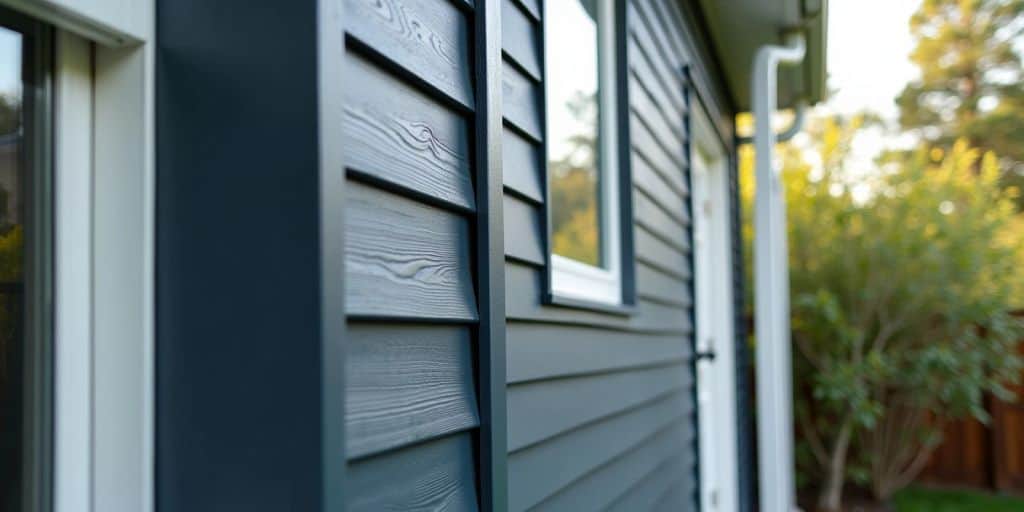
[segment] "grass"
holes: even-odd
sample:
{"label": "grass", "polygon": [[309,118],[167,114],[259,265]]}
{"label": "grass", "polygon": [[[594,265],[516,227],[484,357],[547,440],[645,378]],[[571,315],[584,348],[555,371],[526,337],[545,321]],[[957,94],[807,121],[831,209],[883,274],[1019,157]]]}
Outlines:
{"label": "grass", "polygon": [[916,487],[899,492],[894,499],[896,512],[1024,512],[1024,499],[1016,497],[1001,496],[975,491],[953,490],[939,490]]}

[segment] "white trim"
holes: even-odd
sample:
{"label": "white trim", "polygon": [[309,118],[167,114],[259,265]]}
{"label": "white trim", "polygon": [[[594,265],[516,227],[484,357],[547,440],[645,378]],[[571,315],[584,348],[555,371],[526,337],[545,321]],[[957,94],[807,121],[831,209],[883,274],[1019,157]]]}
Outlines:
{"label": "white trim", "polygon": [[154,305],[154,91],[154,0],[46,0],[45,4],[23,0],[0,0],[3,4],[64,29],[57,31],[55,146],[55,324],[55,512],[151,512],[154,507],[153,309]]}
{"label": "white trim", "polygon": [[96,511],[147,511],[153,508],[153,219],[153,61],[152,44],[134,48],[97,47],[95,60],[94,183],[94,355],[96,380],[94,398],[94,506]]}
{"label": "white trim", "polygon": [[88,511],[91,503],[92,375],[92,166],[92,88],[91,49],[88,41],[64,31],[58,31],[55,38],[54,156],[54,286],[55,290],[54,367],[54,407],[57,412],[54,419],[54,509],[61,512]]}
{"label": "white trim", "polygon": [[701,511],[736,511],[739,502],[736,391],[733,316],[734,312],[730,214],[731,199],[728,192],[728,161],[723,145],[703,108],[696,106],[693,110],[692,187],[691,206],[694,234],[696,344],[700,351],[715,351],[714,360],[701,359],[697,365],[701,499]]}
{"label": "white trim", "polygon": [[621,300],[621,287],[619,274],[611,271],[576,261],[556,254],[551,254],[552,270],[552,292],[558,296],[583,300],[592,300],[612,304],[619,304]]}
{"label": "white trim", "polygon": [[[552,293],[558,296],[617,305],[622,304],[621,239],[619,192],[617,113],[616,63],[616,31],[615,8],[613,0],[597,0],[598,10],[598,42],[599,140],[600,164],[599,175],[601,210],[602,259],[605,263],[603,268],[583,263],[555,254],[551,255]],[[545,13],[544,20],[551,19]]]}
{"label": "white trim", "polygon": [[110,46],[137,45],[147,40],[152,32],[150,23],[153,1],[146,0],[0,0],[1,4],[36,19],[53,25],[58,28],[74,33],[88,40]]}

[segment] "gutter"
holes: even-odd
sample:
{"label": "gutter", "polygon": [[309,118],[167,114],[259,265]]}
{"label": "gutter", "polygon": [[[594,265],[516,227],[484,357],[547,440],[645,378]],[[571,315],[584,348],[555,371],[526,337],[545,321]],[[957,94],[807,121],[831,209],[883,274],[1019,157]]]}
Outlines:
{"label": "gutter", "polygon": [[[787,38],[787,46],[765,45],[756,52],[752,82],[752,103],[755,120],[755,238],[754,245],[756,361],[757,426],[760,510],[764,512],[790,512],[796,509],[794,467],[789,283],[785,193],[779,173],[773,168],[774,148],[778,138],[771,126],[772,114],[777,110],[777,73],[779,65],[800,63],[807,52],[803,34],[794,34]],[[799,131],[803,117],[801,108],[793,126],[782,135],[790,137]]]}

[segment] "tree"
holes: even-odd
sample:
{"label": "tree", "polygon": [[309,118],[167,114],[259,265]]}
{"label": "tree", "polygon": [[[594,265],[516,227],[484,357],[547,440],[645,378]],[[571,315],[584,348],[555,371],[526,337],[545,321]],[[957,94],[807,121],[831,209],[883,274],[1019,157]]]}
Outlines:
{"label": "tree", "polygon": [[1024,30],[1024,0],[924,0],[910,21],[910,29],[917,42],[910,58],[920,71],[920,77],[908,84],[896,100],[900,110],[900,123],[906,129],[916,132],[928,145],[948,150],[957,139],[965,139],[971,147],[993,152],[999,159],[1005,185],[1021,186],[1024,182],[1024,69],[1015,44]]}
{"label": "tree", "polygon": [[[843,486],[850,480],[869,486],[878,498],[885,499],[920,471],[937,440],[942,421],[967,415],[986,420],[982,402],[986,392],[1006,396],[1005,383],[1016,379],[1023,365],[1014,348],[1024,326],[1006,314],[1021,298],[1021,218],[1012,206],[1017,190],[1001,186],[995,157],[970,147],[965,141],[955,142],[948,151],[926,149],[882,166],[866,177],[848,171],[849,150],[863,124],[864,116],[844,117],[813,117],[809,128],[811,143],[803,148],[789,143],[778,146],[788,203],[795,412],[798,436],[797,461],[802,481],[818,488],[818,509],[831,511],[840,509]],[[752,149],[741,151],[745,201],[751,202]]]}
{"label": "tree", "polygon": [[566,104],[565,108],[579,124],[580,132],[566,135],[565,142],[567,149],[562,156],[549,162],[551,171],[552,237],[554,253],[596,266],[601,264],[600,215],[598,203],[600,197],[596,132],[597,128],[597,103],[596,94],[587,94],[578,91]]}

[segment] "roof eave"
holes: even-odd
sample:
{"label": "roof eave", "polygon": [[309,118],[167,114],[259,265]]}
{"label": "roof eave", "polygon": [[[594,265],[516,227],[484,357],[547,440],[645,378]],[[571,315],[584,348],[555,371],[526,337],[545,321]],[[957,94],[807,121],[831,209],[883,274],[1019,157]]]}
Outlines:
{"label": "roof eave", "polygon": [[759,47],[769,44],[783,44],[786,36],[794,31],[800,31],[804,34],[807,47],[807,57],[798,67],[780,70],[778,105],[782,108],[791,107],[802,99],[813,105],[827,97],[826,77],[827,73],[827,0],[700,0],[701,8],[714,51],[723,65],[724,75],[736,106],[742,112],[750,109],[750,86],[754,55]]}

